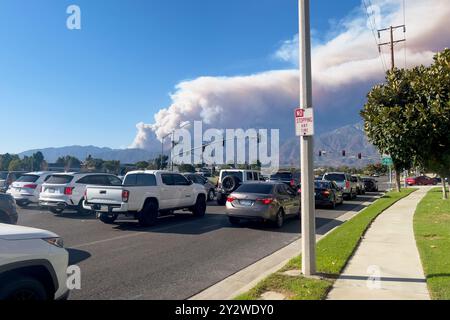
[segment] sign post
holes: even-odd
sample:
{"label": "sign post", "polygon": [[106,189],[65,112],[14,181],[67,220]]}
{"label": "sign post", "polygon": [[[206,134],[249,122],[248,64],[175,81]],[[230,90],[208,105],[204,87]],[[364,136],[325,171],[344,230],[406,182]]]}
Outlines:
{"label": "sign post", "polygon": [[300,137],[301,175],[301,205],[302,255],[302,271],[305,276],[310,276],[316,274],[316,246],[314,180],[313,147],[314,121],[313,117],[312,100],[311,47],[310,20],[310,0],[299,0],[299,53],[300,81],[300,109],[295,110],[296,126],[297,133]]}

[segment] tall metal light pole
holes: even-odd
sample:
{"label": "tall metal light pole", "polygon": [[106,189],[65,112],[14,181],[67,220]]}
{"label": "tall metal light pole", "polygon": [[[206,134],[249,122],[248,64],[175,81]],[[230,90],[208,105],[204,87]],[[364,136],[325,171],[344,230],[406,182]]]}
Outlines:
{"label": "tall metal light pole", "polygon": [[[316,249],[315,220],[314,176],[313,153],[313,136],[301,136],[301,178],[302,190],[301,194],[302,228],[302,271],[305,276],[310,276],[316,274]],[[312,102],[312,87],[310,23],[310,0],[299,0],[299,56],[300,78],[300,108],[305,109],[313,107]]]}

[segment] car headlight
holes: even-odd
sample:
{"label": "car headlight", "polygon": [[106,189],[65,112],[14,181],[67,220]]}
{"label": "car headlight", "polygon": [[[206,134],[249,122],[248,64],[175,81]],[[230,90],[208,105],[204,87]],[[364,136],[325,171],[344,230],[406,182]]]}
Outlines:
{"label": "car headlight", "polygon": [[64,247],[64,243],[62,238],[45,238],[43,240],[50,244],[60,248],[62,248]]}

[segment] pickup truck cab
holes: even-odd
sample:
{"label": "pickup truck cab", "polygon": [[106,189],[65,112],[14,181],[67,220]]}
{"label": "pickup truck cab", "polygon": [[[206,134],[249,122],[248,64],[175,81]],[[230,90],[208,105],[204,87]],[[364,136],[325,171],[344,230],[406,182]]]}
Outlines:
{"label": "pickup truck cab", "polygon": [[126,175],[122,186],[88,186],[86,190],[85,200],[83,205],[85,209],[95,211],[101,221],[108,224],[113,224],[120,214],[137,219],[142,226],[151,226],[156,224],[158,217],[172,214],[176,210],[189,210],[197,217],[204,217],[206,210],[207,193],[204,186],[194,183],[190,181],[182,175],[177,173],[164,171],[134,171],[130,172]]}

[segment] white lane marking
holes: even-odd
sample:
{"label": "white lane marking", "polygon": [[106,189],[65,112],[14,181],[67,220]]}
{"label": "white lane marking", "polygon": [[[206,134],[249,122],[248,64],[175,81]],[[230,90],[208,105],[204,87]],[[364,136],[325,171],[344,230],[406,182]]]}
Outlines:
{"label": "white lane marking", "polygon": [[[148,230],[149,232],[144,231],[140,232],[134,232],[134,233],[116,237],[91,242],[77,245],[73,246],[70,246],[69,249],[77,249],[108,242],[136,237],[141,236],[148,235],[150,231],[150,233],[164,231],[174,228],[190,224],[193,222],[200,221],[198,220],[194,220],[169,226],[152,229]],[[217,217],[213,217],[215,218],[210,218],[210,220],[216,219],[217,221]],[[208,226],[209,229],[212,226]],[[203,228],[199,229],[202,230]],[[217,225],[212,225],[215,226]]]}

